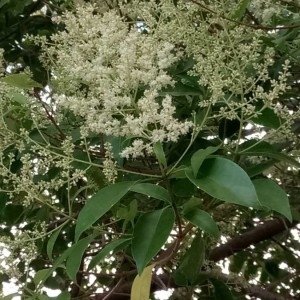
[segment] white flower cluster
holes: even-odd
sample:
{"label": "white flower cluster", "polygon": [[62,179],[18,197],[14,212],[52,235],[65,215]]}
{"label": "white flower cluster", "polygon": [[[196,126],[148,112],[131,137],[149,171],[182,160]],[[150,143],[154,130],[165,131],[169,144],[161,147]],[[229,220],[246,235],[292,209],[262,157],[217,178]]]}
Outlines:
{"label": "white flower cluster", "polygon": [[279,16],[285,14],[285,15],[289,14],[292,19],[291,11],[286,10],[285,7],[290,1],[290,0],[283,1],[263,0],[251,0],[250,3],[249,7],[251,11],[258,20],[264,24],[268,24],[273,16]]}
{"label": "white flower cluster", "polygon": [[[140,0],[133,0],[131,8],[133,11],[135,6],[138,14],[145,18],[145,22],[163,39],[172,43],[185,45],[185,53],[194,58],[196,64],[190,74],[199,78],[199,84],[206,87],[209,92],[209,96],[198,103],[204,107],[217,104],[221,108],[219,115],[232,119],[237,118],[237,112],[242,110],[243,116],[248,117],[255,115],[257,101],[266,102],[264,108],[276,104],[278,98],[287,88],[287,64],[284,65],[284,71],[277,80],[272,80],[271,88],[266,90],[263,85],[271,80],[269,70],[275,63],[275,54],[273,48],[264,47],[263,38],[274,33],[264,31],[244,26],[237,26],[221,16],[232,16],[232,11],[240,5],[239,1],[210,1],[208,5],[194,3],[187,1],[178,1],[176,5],[170,0],[166,0],[159,4],[154,1],[145,2]],[[159,14],[159,23],[155,18],[155,14]],[[202,10],[207,8],[207,14],[202,14]],[[252,8],[256,1],[250,1]],[[269,3],[272,7],[277,5]],[[249,98],[250,93],[254,96]]]}
{"label": "white flower cluster", "polygon": [[92,132],[115,136],[124,136],[135,139],[142,139],[144,142],[142,147],[133,141],[132,146],[123,150],[122,155],[126,157],[143,155],[143,151],[149,148],[155,142],[177,141],[180,136],[186,134],[192,126],[192,122],[186,121],[179,122],[174,116],[175,110],[171,96],[161,96],[160,91],[164,88],[175,84],[168,73],[168,69],[180,58],[180,53],[176,53],[174,45],[167,41],[160,40],[156,35],[149,33],[142,33],[135,25],[126,22],[113,10],[101,14],[95,12],[93,5],[77,6],[76,14],[68,12],[61,18],[55,21],[65,23],[66,30],[52,36],[52,45],[44,44],[44,60],[46,64],[51,60],[54,64],[51,69],[56,77],[57,87],[55,98],[57,102],[58,108],[67,108],[85,119],[85,126]]}
{"label": "white flower cluster", "polygon": [[111,144],[107,142],[104,146],[106,151],[105,152],[105,159],[103,162],[103,173],[108,183],[115,183],[118,173],[116,168],[117,164],[115,160],[114,162],[113,149]]}
{"label": "white flower cluster", "polygon": [[[12,278],[18,278],[24,275],[24,272],[29,272],[29,265],[31,261],[37,258],[37,247],[35,243],[36,240],[43,239],[46,235],[46,226],[44,222],[38,224],[31,230],[26,230],[13,227],[12,230],[14,237],[12,238],[8,236],[0,236],[0,272],[6,274]],[[20,268],[21,262],[24,263],[24,268],[21,272]]]}

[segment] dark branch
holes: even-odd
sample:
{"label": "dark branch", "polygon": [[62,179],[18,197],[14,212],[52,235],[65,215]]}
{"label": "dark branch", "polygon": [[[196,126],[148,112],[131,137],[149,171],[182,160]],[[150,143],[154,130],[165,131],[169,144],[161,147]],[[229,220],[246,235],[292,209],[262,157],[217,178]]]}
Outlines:
{"label": "dark branch", "polygon": [[[247,248],[251,245],[254,245],[260,242],[270,239],[274,236],[287,230],[297,224],[296,222],[290,222],[286,219],[280,218],[270,220],[250,230],[231,239],[227,243],[213,249],[209,256],[209,260],[216,262],[221,260]],[[242,291],[246,294],[253,297],[258,297],[263,300],[288,300],[288,298],[281,296],[275,292],[271,292],[260,286],[253,285],[249,285],[246,287],[241,287]],[[130,299],[131,281],[127,282],[119,286],[119,288],[115,290],[113,294],[110,294],[108,298],[105,298],[109,293],[98,294],[90,299],[97,300],[103,300],[104,298],[108,300],[126,300]],[[164,273],[159,276],[160,281],[170,288],[176,288],[178,287],[168,274]],[[160,290],[162,286],[152,281],[151,290],[152,292]]]}
{"label": "dark branch", "polygon": [[269,239],[278,234],[292,227],[298,223],[295,222],[291,223],[286,219],[277,218],[272,220],[267,221],[251,230],[239,235],[234,237],[226,243],[215,248],[210,252],[209,256],[209,260],[216,262],[221,260],[249,247],[250,245],[254,245],[265,240]]}

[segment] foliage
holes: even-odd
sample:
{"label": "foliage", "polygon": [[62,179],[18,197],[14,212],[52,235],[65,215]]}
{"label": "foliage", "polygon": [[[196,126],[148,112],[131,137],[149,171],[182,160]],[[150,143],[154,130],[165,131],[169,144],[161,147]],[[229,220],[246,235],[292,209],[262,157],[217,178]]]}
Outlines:
{"label": "foliage", "polygon": [[[170,299],[248,299],[254,297],[265,299],[289,299],[299,294],[300,267],[298,257],[299,237],[299,124],[300,116],[298,92],[300,57],[299,46],[300,6],[297,1],[162,0],[94,1],[28,1],[0,0],[0,45],[1,49],[0,84],[0,145],[1,149],[0,172],[0,275],[3,291],[7,282],[13,282],[19,291],[3,299],[12,299],[17,293],[24,299],[50,299],[49,289],[60,291],[57,299],[157,299],[156,292],[169,287]],[[228,266],[229,274],[224,273],[224,265]]]}

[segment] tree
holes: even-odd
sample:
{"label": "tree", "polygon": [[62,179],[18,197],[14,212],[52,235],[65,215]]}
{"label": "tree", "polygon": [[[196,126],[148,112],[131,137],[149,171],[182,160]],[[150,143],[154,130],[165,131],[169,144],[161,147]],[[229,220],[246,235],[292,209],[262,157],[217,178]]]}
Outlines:
{"label": "tree", "polygon": [[[169,288],[174,299],[299,299],[300,264],[299,259],[299,96],[299,5],[297,1],[160,0],[100,1],[12,1],[0,1],[0,42],[2,61],[0,84],[0,128],[1,162],[0,167],[1,283],[14,281],[23,299],[51,299],[45,288],[60,290],[59,299],[157,299],[155,292]],[[3,299],[11,299],[17,294],[12,294]]]}

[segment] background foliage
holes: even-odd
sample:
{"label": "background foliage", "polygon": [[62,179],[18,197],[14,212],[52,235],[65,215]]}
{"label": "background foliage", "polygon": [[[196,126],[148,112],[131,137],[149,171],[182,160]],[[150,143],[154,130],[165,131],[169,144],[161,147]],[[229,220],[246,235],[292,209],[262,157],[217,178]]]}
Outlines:
{"label": "background foliage", "polygon": [[[156,291],[170,289],[169,299],[300,299],[299,226],[299,78],[300,54],[299,49],[300,5],[299,1],[109,1],[93,1],[93,8],[83,1],[33,1],[1,0],[0,5],[0,46],[3,50],[0,90],[1,99],[0,246],[0,280],[3,290],[9,281],[18,287],[18,292],[2,298],[8,300],[19,294],[24,299],[51,299],[46,288],[60,291],[56,299],[157,299]],[[133,101],[127,105],[116,104],[110,119],[120,125],[118,134],[105,118],[108,105],[118,97]],[[131,120],[145,120],[156,109],[157,122],[149,120],[142,132],[134,133],[142,123],[130,124]],[[134,50],[125,51],[131,44],[137,47],[136,55],[144,55],[132,67],[130,59]],[[154,106],[141,105],[149,90],[153,92]],[[142,151],[136,154],[138,141],[143,141]],[[131,79],[122,85],[123,75],[128,73]],[[165,134],[162,140],[154,137],[155,130],[161,134]],[[161,117],[166,115],[170,118],[166,125]],[[150,68],[147,58],[154,52]],[[141,76],[133,76],[138,69]],[[94,49],[99,46],[101,55]],[[84,5],[76,11],[76,5]]]}

